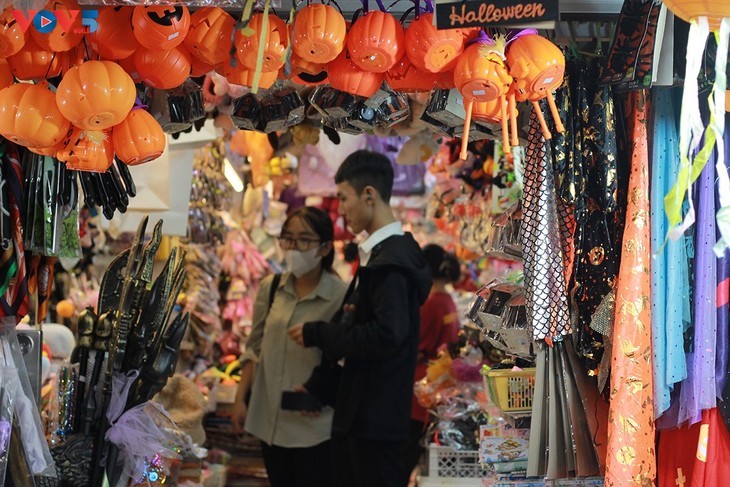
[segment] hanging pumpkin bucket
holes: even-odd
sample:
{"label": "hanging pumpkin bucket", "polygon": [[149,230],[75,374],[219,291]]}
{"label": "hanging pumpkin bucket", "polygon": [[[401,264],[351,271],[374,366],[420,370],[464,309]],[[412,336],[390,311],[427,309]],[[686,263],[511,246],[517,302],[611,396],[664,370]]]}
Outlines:
{"label": "hanging pumpkin bucket", "polygon": [[313,63],[300,58],[296,53],[292,52],[290,62],[292,73],[291,80],[295,83],[305,86],[316,86],[328,82],[328,76],[326,64]]}
{"label": "hanging pumpkin bucket", "polygon": [[311,4],[306,6],[297,13],[294,25],[294,31],[292,35],[292,50],[302,59],[309,62],[319,64],[325,64],[335,59],[344,48],[346,33],[346,21],[340,12],[335,8],[329,5],[319,4]]}
{"label": "hanging pumpkin bucket", "polygon": [[412,64],[407,56],[403,56],[385,75],[385,80],[392,89],[403,92],[419,92],[430,91],[433,89],[440,77],[440,73],[433,73],[422,70]]}
{"label": "hanging pumpkin bucket", "polygon": [[141,82],[141,79],[137,70],[134,59],[134,55],[130,56],[130,57],[118,60],[117,62],[122,68],[131,78],[135,84]]}
{"label": "hanging pumpkin bucket", "polygon": [[170,89],[175,88],[183,84],[190,75],[191,71],[191,58],[190,54],[185,46],[179,46],[168,50],[139,49],[134,56],[135,67],[141,81],[152,87],[160,89]]}
{"label": "hanging pumpkin bucket", "polygon": [[19,52],[26,42],[26,34],[19,25],[13,13],[13,6],[12,4],[0,13],[0,58],[6,58]]}
{"label": "hanging pumpkin bucket", "polygon": [[93,50],[98,53],[101,58],[107,60],[118,60],[130,57],[140,47],[134,35],[131,22],[134,7],[106,7],[99,10],[96,31],[87,35],[88,39]]}
{"label": "hanging pumpkin bucket", "polygon": [[438,30],[433,23],[433,13],[425,13],[414,20],[405,31],[406,54],[411,62],[417,67],[422,70],[433,73],[453,70],[460,55],[463,51],[465,39],[464,33],[470,30],[452,29]]}
{"label": "hanging pumpkin bucket", "polygon": [[0,134],[13,143],[27,147],[37,147],[42,148],[54,146],[62,141],[70,127],[70,122],[63,116],[56,103],[56,95],[44,86],[25,83],[19,83],[0,90]]}
{"label": "hanging pumpkin bucket", "polygon": [[13,84],[14,84],[15,80],[7,60],[3,59],[0,59],[0,90]]}
{"label": "hanging pumpkin bucket", "polygon": [[216,65],[221,64],[229,59],[232,42],[232,36],[235,23],[234,18],[219,7],[205,7],[198,10],[191,15],[191,25],[184,42],[193,57],[199,59],[205,63]]}
{"label": "hanging pumpkin bucket", "polygon": [[118,64],[111,61],[88,61],[80,65],[71,68],[59,84],[57,91],[57,104],[62,114],[76,126],[85,130],[105,130],[119,123],[125,118],[132,107],[136,96],[136,88],[131,78]]}
{"label": "hanging pumpkin bucket", "polygon": [[[488,102],[499,100],[503,133],[504,152],[510,155],[510,148],[506,97],[513,79],[509,73],[503,59],[503,44],[499,42],[496,46],[486,42],[476,42],[465,49],[458,61],[454,73],[454,80],[456,87],[462,94],[466,111],[464,134],[469,134],[474,103],[479,102]],[[463,137],[460,157],[464,160],[467,156],[468,137]]]}
{"label": "hanging pumpkin bucket", "polygon": [[718,32],[722,18],[730,18],[730,3],[725,0],[663,0],[662,3],[677,16],[683,20],[689,23],[701,17],[707,17],[710,30]]}
{"label": "hanging pumpkin bucket", "polygon": [[351,61],[362,70],[377,73],[384,73],[393,66],[405,53],[405,35],[403,27],[393,15],[380,11],[371,11],[360,17],[355,21],[347,35],[347,48]]}
{"label": "hanging pumpkin bucket", "polygon": [[117,158],[127,165],[139,165],[156,159],[165,151],[166,137],[162,128],[152,115],[143,109],[139,108],[132,110],[123,122],[113,128],[112,133],[113,148]]}
{"label": "hanging pumpkin bucket", "polygon": [[[252,87],[254,81],[255,71],[247,69],[239,62],[234,68],[229,63],[225,62],[218,70],[219,73],[227,79],[230,83],[242,86]],[[259,86],[260,89],[269,89],[276,81],[280,72],[276,71],[270,72],[262,71],[260,75]]]}
{"label": "hanging pumpkin bucket", "polygon": [[203,76],[216,70],[221,64],[214,64],[216,65],[209,64],[199,58],[199,57],[191,55],[191,70],[190,77],[194,77],[192,78]]}
{"label": "hanging pumpkin bucket", "polygon": [[79,171],[92,172],[104,172],[111,166],[114,156],[114,152],[111,140],[110,135],[107,131],[85,131],[75,126],[66,140],[64,148],[57,152],[57,158],[66,164],[67,169]]}
{"label": "hanging pumpkin bucket", "polygon": [[345,49],[339,56],[327,66],[329,81],[330,86],[338,90],[367,98],[376,93],[381,86],[384,79],[384,74],[366,71],[359,68],[349,57]]}
{"label": "hanging pumpkin bucket", "polygon": [[514,91],[517,101],[530,101],[535,109],[544,137],[550,139],[551,135],[539,106],[538,100],[546,98],[550,107],[557,131],[562,133],[564,129],[552,93],[563,83],[565,68],[565,57],[559,48],[549,40],[537,34],[528,34],[519,36],[508,44],[506,55],[511,74],[514,78]]}
{"label": "hanging pumpkin bucket", "polygon": [[181,44],[184,40],[190,27],[191,16],[187,7],[183,4],[175,4],[171,5],[138,6],[133,9],[132,20],[133,33],[140,45],[149,49],[171,49]]}
{"label": "hanging pumpkin bucket", "polygon": [[[289,43],[289,35],[287,25],[276,15],[270,14],[266,17],[260,13],[252,14],[248,27],[252,31],[251,35],[246,36],[242,30],[237,30],[235,36],[236,56],[243,69],[250,70],[256,70],[259,49],[263,49],[263,60],[262,71],[267,72],[277,71],[285,64],[287,51]],[[261,43],[261,35],[264,31],[263,43]]]}
{"label": "hanging pumpkin bucket", "polygon": [[8,63],[15,78],[25,81],[34,81],[53,78],[61,74],[62,66],[62,59],[60,55],[51,51],[40,48],[32,38],[28,38],[23,47],[18,53],[7,58]]}
{"label": "hanging pumpkin bucket", "polygon": [[80,43],[84,37],[83,27],[81,23],[80,7],[75,0],[53,0],[46,4],[45,9],[51,11],[57,17],[64,16],[69,20],[73,19],[68,28],[63,28],[59,25],[49,25],[50,30],[43,29],[39,30],[36,26],[28,29],[30,35],[38,45],[43,49],[55,52],[62,52],[69,51]]}

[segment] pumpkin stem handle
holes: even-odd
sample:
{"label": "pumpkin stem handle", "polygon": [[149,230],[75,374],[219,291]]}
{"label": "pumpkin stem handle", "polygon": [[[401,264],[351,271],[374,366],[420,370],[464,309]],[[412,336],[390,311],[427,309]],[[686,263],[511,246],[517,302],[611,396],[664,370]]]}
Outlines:
{"label": "pumpkin stem handle", "polygon": [[548,127],[543,114],[539,105],[538,101],[532,101],[533,107],[536,113],[541,129],[546,140],[551,140],[551,134]]}
{"label": "pumpkin stem handle", "polygon": [[547,92],[547,100],[555,123],[556,129],[559,133],[563,133],[565,130],[564,126],[562,123],[559,112],[551,92]]}
{"label": "pumpkin stem handle", "polygon": [[462,143],[460,155],[460,159],[466,160],[468,153],[467,149],[469,138],[470,129],[474,102],[474,98],[469,98],[466,105],[466,111],[463,134],[462,135]]}
{"label": "pumpkin stem handle", "polygon": [[514,91],[512,91],[509,96],[509,114],[511,123],[512,141],[512,146],[519,146],[518,132],[517,119],[517,115],[516,100]]}
{"label": "pumpkin stem handle", "polygon": [[503,152],[506,154],[511,154],[511,150],[509,138],[508,120],[507,107],[507,101],[503,95],[499,96],[499,101],[501,113],[501,123],[503,134],[503,145],[504,143]]}

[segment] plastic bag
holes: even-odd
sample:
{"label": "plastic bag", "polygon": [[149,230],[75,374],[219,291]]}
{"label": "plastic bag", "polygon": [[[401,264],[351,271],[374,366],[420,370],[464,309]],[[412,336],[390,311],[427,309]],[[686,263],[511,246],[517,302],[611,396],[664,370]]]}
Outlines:
{"label": "plastic bag", "polygon": [[8,367],[0,367],[0,487],[4,485],[5,474],[8,464],[9,449],[13,419],[13,403],[16,395],[17,381],[17,369]]}
{"label": "plastic bag", "polygon": [[509,260],[518,261],[522,261],[522,246],[520,238],[520,232],[522,217],[521,207],[520,203],[516,203],[502,214],[495,218],[492,224],[492,229],[483,249],[490,256],[502,258]]}
{"label": "plastic bag", "polygon": [[123,472],[116,487],[127,486],[131,478],[133,485],[159,482],[164,485],[163,479],[172,485],[176,483],[167,477],[172,474],[172,463],[183,458],[176,452],[184,445],[180,445],[178,437],[172,432],[177,428],[169,415],[161,405],[151,402],[146,402],[123,413],[107,432],[106,439],[118,447],[124,462]]}
{"label": "plastic bag", "polygon": [[16,395],[14,407],[16,418],[19,423],[23,447],[27,461],[33,474],[43,476],[56,477],[54,464],[45,437],[37,404],[36,404],[15,331],[15,321],[14,317],[0,319],[0,342],[2,346],[0,356],[0,362],[3,366],[15,368],[20,387],[16,389]]}

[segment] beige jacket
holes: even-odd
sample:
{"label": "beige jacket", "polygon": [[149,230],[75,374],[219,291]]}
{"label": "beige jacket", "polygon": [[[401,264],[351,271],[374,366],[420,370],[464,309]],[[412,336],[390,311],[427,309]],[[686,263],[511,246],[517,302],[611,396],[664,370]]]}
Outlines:
{"label": "beige jacket", "polygon": [[318,285],[310,295],[298,301],[295,293],[293,277],[289,272],[283,275],[267,317],[267,310],[273,276],[269,276],[262,281],[254,306],[253,325],[242,360],[252,360],[258,363],[254,377],[245,428],[250,433],[270,445],[293,448],[314,446],[330,438],[333,410],[327,406],[318,417],[306,417],[295,411],[285,411],[280,408],[282,392],[303,384],[321,360],[321,350],[315,347],[305,348],[298,345],[290,339],[287,332],[289,327],[299,323],[322,320],[329,322],[341,306],[348,286],[335,275],[324,272]]}

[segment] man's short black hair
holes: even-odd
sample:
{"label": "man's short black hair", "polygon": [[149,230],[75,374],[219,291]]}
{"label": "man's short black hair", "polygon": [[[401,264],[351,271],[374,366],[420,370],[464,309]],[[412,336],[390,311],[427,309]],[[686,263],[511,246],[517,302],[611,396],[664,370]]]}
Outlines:
{"label": "man's short black hair", "polygon": [[348,182],[360,195],[366,186],[374,187],[384,202],[389,203],[392,191],[394,175],[393,169],[390,161],[385,155],[378,153],[365,150],[360,150],[351,154],[346,158],[337,171],[335,177],[336,184]]}

